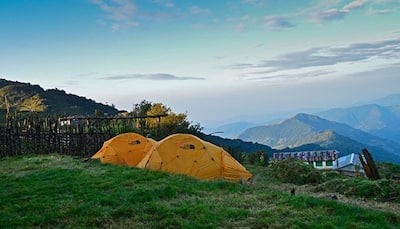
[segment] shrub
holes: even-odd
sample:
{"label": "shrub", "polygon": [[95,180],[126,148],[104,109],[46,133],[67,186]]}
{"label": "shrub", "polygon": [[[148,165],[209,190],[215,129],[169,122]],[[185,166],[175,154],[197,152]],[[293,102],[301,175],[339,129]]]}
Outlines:
{"label": "shrub", "polygon": [[369,180],[362,178],[352,178],[344,179],[336,178],[328,181],[318,186],[313,189],[314,192],[326,191],[331,192],[336,192],[348,196],[352,196],[364,198],[371,198],[376,200],[385,201],[392,201],[400,203],[400,182],[394,180],[388,179],[373,180]]}
{"label": "shrub", "polygon": [[300,185],[307,184],[317,184],[322,181],[322,177],[321,173],[311,166],[307,164],[300,160],[293,158],[289,158],[287,159],[270,163],[271,175],[283,182],[296,184]]}

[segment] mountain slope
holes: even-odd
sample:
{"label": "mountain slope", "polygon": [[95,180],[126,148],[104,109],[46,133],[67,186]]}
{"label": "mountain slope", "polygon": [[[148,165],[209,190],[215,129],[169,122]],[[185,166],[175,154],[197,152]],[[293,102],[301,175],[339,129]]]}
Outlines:
{"label": "mountain slope", "polygon": [[222,125],[218,127],[214,128],[206,128],[205,127],[204,132],[209,133],[216,133],[213,135],[217,135],[222,137],[231,138],[237,138],[239,133],[241,133],[247,129],[258,125],[250,122],[234,122],[236,123],[225,124],[227,125]]}
{"label": "mountain slope", "polygon": [[263,151],[267,153],[271,157],[276,150],[275,150],[270,147],[266,145],[261,144],[252,142],[247,142],[240,139],[234,139],[224,138],[217,136],[200,133],[198,137],[199,137],[204,140],[212,143],[218,146],[225,148],[229,148],[234,151],[249,153],[254,153],[259,151]]}
{"label": "mountain slope", "polygon": [[56,89],[45,90],[38,85],[32,85],[28,83],[25,83],[10,81],[4,79],[0,79],[0,109],[2,109],[4,114],[6,108],[5,103],[5,97],[6,97],[12,111],[17,111],[22,112],[26,111],[33,112],[41,112],[45,114],[72,115],[92,115],[95,110],[110,114],[114,114],[118,113],[118,110],[111,106],[105,105],[86,98],[75,95],[68,94],[64,91]]}
{"label": "mountain slope", "polygon": [[355,107],[331,109],[323,112],[318,113],[318,116],[330,120],[346,124],[354,128],[362,130],[366,132],[380,137],[389,139],[396,142],[400,144],[400,106],[385,107],[373,104],[358,106]]}
{"label": "mountain slope", "polygon": [[[390,94],[392,95],[385,96],[385,97],[370,101],[366,103],[367,104],[377,104],[383,106],[399,106],[400,104],[400,94]],[[363,104],[365,105],[365,103]]]}
{"label": "mountain slope", "polygon": [[282,149],[287,147],[292,148],[307,144],[317,144],[322,147],[338,149],[344,155],[353,152],[359,153],[362,148],[369,148],[373,147],[376,152],[378,160],[384,160],[391,159],[389,161],[400,162],[400,145],[385,139],[379,138],[341,123],[333,122],[312,115],[304,114],[297,114],[297,115],[278,124],[267,126],[260,126],[251,128],[242,133],[239,138],[246,141],[252,141],[267,145],[273,148]]}

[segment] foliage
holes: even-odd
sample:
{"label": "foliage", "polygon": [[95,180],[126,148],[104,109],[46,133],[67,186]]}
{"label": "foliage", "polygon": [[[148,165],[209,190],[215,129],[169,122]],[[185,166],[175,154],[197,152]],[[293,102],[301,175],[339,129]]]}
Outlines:
{"label": "foliage", "polygon": [[392,164],[394,163],[384,162],[378,162],[377,165],[380,176],[383,178],[391,179],[394,178],[400,179],[400,165]]}
{"label": "foliage", "polygon": [[268,154],[264,151],[256,151],[258,152],[247,154],[245,154],[244,159],[246,162],[252,165],[268,166],[269,163],[269,159]]}
{"label": "foliage", "polygon": [[377,165],[379,172],[383,178],[378,180],[370,180],[363,176],[351,177],[340,175],[334,172],[328,172],[324,173],[324,178],[325,182],[316,186],[311,189],[315,192],[334,192],[348,196],[350,196],[367,199],[373,199],[379,201],[387,201],[400,203],[400,181],[392,178],[396,177],[400,177],[400,166],[395,164],[384,162],[379,162]]}
{"label": "foliage", "polygon": [[360,208],[334,201],[301,195],[292,196],[274,189],[274,185],[280,185],[269,176],[269,168],[254,165],[248,168],[260,179],[247,185],[233,183],[220,180],[206,182],[184,176],[113,165],[106,165],[93,160],[86,162],[66,156],[54,155],[28,155],[0,159],[0,225],[5,228],[52,228],[56,227],[75,228],[238,228],[361,228],[398,228],[400,221],[400,214]]}
{"label": "foliage", "polygon": [[[139,117],[144,117],[146,116],[148,111],[151,109],[152,103],[148,101],[144,100],[139,103],[135,104],[131,113],[132,116]],[[147,120],[145,119],[139,119],[139,122],[138,122],[136,127],[139,129],[143,130],[148,129],[147,122]]]}
{"label": "foliage", "polygon": [[300,185],[305,184],[316,184],[322,182],[322,174],[311,166],[305,163],[301,160],[294,158],[289,158],[282,160],[278,161],[274,161],[270,163],[271,175],[283,182],[291,183]]}
{"label": "foliage", "polygon": [[[118,110],[115,107],[98,103],[90,99],[72,94],[67,94],[64,90],[53,89],[45,90],[38,85],[32,85],[28,83],[15,82],[2,79],[0,79],[0,109],[5,109],[5,102],[4,97],[7,96],[7,99],[10,104],[12,113],[17,112],[21,113],[26,112],[34,112],[43,116],[52,115],[68,116],[71,115],[92,115],[96,109],[97,110],[110,115],[118,114]],[[0,112],[0,124],[4,125],[5,116],[3,116],[4,112]]]}
{"label": "foliage", "polygon": [[200,132],[201,128],[199,124],[193,126],[187,119],[187,114],[183,113],[175,113],[168,107],[161,103],[154,103],[144,100],[139,103],[134,105],[134,110],[130,113],[135,116],[139,116],[143,117],[148,116],[167,115],[159,119],[155,118],[140,119],[137,127],[143,131],[147,129],[146,135],[155,138],[157,141],[169,135],[176,133],[196,133]]}
{"label": "foliage", "polygon": [[381,201],[394,201],[400,203],[400,182],[395,180],[390,179],[370,180],[363,178],[350,178],[346,179],[340,178],[335,178],[317,186],[312,190],[316,192],[326,191],[331,192],[336,192],[348,196],[352,196],[364,198],[370,198]]}

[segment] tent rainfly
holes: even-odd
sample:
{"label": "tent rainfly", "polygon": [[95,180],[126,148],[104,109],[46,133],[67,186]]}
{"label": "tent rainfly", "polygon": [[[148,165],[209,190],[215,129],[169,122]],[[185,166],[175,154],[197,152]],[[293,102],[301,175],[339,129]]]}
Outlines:
{"label": "tent rainfly", "polygon": [[143,160],[136,166],[140,168],[147,168],[153,170],[159,170],[179,174],[185,174],[197,178],[205,180],[224,179],[236,182],[242,180],[247,180],[252,177],[252,174],[242,165],[223,149],[211,143],[205,141],[193,135],[187,134],[173,134],[154,144],[154,145],[150,153],[146,155]]}
{"label": "tent rainfly", "polygon": [[124,133],[104,142],[103,146],[91,159],[99,158],[102,163],[107,163],[125,165],[132,167],[143,168],[187,175],[200,179],[206,180],[223,179],[236,182],[250,179],[253,175],[228,153],[222,148],[202,140],[194,135],[186,134],[177,134],[171,135],[158,142],[152,139],[143,137],[142,135],[134,133]]}
{"label": "tent rainfly", "polygon": [[99,158],[102,163],[107,163],[125,165],[133,167],[136,167],[137,165],[145,156],[148,153],[155,143],[155,140],[145,137],[139,134],[133,133],[125,133],[116,136],[103,143],[102,147],[97,153],[92,156],[92,159]]}

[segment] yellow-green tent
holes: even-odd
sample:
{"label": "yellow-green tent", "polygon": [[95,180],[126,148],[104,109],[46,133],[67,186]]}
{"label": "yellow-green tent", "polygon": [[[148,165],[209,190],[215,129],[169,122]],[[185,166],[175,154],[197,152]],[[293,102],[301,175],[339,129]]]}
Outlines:
{"label": "yellow-green tent", "polygon": [[233,181],[248,180],[253,175],[228,153],[223,149],[211,143],[204,141],[197,137],[189,134],[173,134],[154,144],[152,149],[137,166],[140,168],[148,168],[154,170],[159,170],[179,174],[184,174],[204,180],[223,179]]}
{"label": "yellow-green tent", "polygon": [[137,165],[145,156],[148,153],[155,143],[154,139],[146,138],[140,134],[134,133],[125,133],[116,136],[104,142],[102,147],[97,153],[92,156],[92,159],[99,158],[102,163],[107,163],[125,165],[133,167],[136,167]]}

